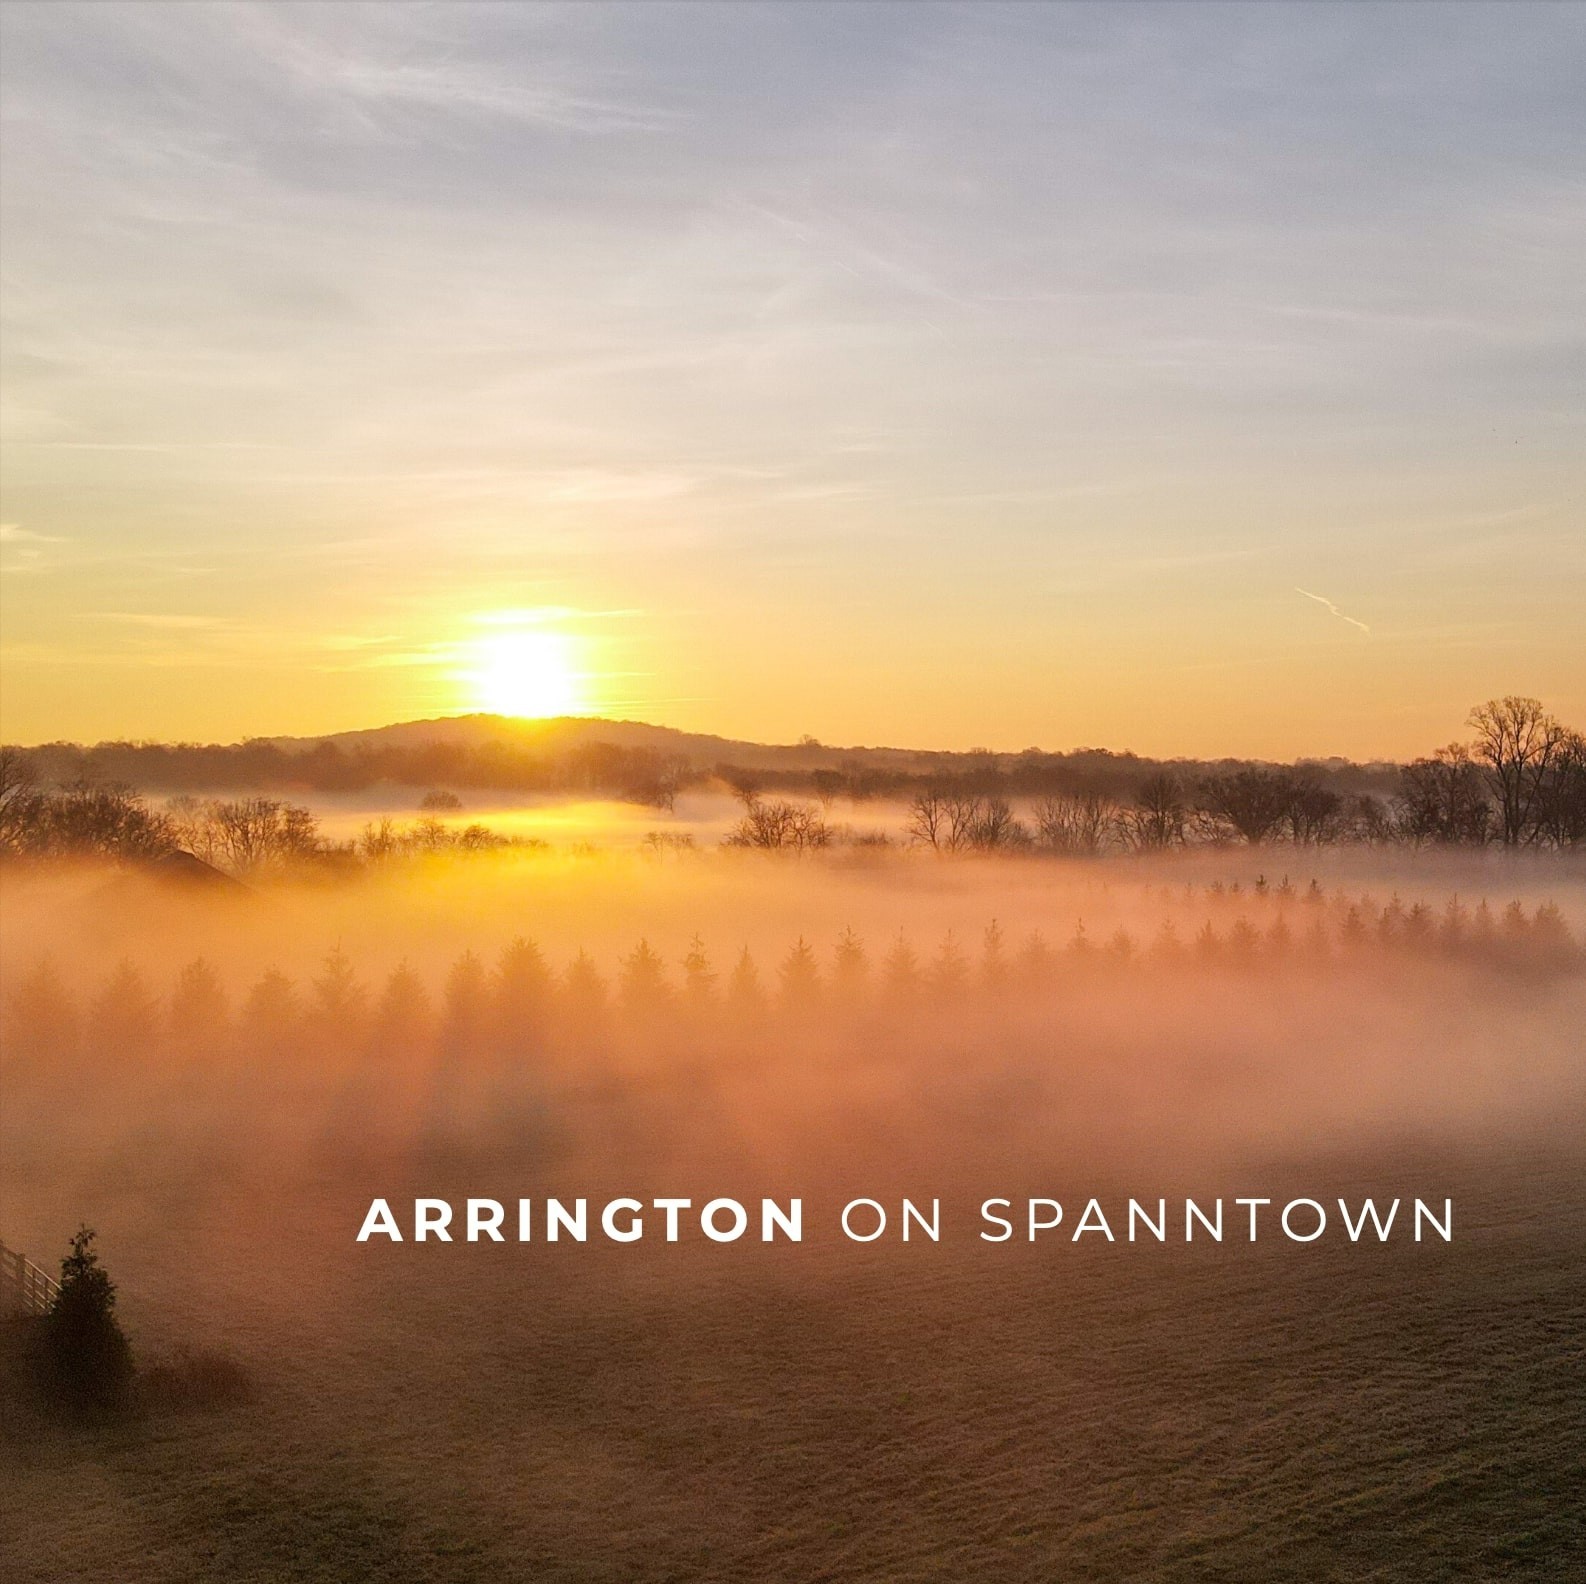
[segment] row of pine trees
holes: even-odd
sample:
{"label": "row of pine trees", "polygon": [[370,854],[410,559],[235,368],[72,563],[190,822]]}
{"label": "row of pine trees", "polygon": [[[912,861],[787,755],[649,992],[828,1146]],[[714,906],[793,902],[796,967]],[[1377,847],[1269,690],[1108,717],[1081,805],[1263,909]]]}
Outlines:
{"label": "row of pine trees", "polygon": [[675,965],[643,940],[608,973],[584,950],[558,970],[532,940],[514,940],[490,964],[470,950],[454,962],[436,995],[412,967],[400,963],[377,988],[366,982],[339,947],[303,985],[271,967],[234,1004],[214,966],[201,957],[182,968],[168,994],[158,996],[137,966],[124,961],[88,996],[75,996],[48,959],[21,976],[4,1005],[4,1052],[12,1062],[110,1051],[130,1060],[164,1054],[193,1058],[226,1047],[257,1052],[311,1050],[522,1049],[613,1020],[639,1021],[712,1016],[758,1017],[812,1009],[948,1002],[1059,987],[1088,971],[1174,969],[1198,972],[1393,963],[1415,958],[1476,963],[1517,971],[1569,972],[1586,960],[1555,905],[1469,908],[1453,897],[1438,912],[1426,904],[1335,898],[1330,906],[1296,910],[1278,907],[1187,933],[1168,919],[1144,942],[1121,928],[1094,938],[1081,921],[1058,947],[1036,932],[1014,945],[993,920],[973,952],[952,932],[924,953],[901,934],[877,956],[851,928],[822,952],[801,937],[766,973],[744,947],[723,971],[697,935]]}

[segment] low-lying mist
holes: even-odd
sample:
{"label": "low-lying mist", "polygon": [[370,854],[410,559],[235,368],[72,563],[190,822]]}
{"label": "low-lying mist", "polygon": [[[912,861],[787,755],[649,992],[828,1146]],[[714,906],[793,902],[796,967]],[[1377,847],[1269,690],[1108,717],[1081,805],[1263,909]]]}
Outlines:
{"label": "low-lying mist", "polygon": [[757,1194],[1030,1182],[1081,1171],[1156,1185],[1250,1162],[1379,1147],[1441,1151],[1513,1134],[1564,1138],[1579,1119],[1582,1073],[1566,1032],[1584,1021],[1579,879],[1557,866],[1482,868],[1421,861],[1283,872],[1292,854],[1244,854],[1177,864],[932,861],[913,855],[817,856],[797,861],[734,853],[637,856],[501,855],[411,863],[356,882],[267,884],[217,896],[86,867],[12,876],[4,926],[8,1197],[97,1205],[118,1193],[202,1193],[216,1182],[337,1181],[353,1196],[454,1179],[513,1193],[700,1186]]}
{"label": "low-lying mist", "polygon": [[[1356,1543],[1363,1509],[1393,1545],[1458,1544],[1499,1577],[1517,1511],[1580,1446],[1554,1317],[1578,1308],[1585,888],[1567,864],[1285,849],[1081,863],[836,849],[802,859],[671,847],[641,854],[522,850],[386,862],[354,877],[197,884],[53,863],[4,874],[0,1194],[5,1241],[46,1264],[82,1220],[95,1226],[145,1378],[180,1386],[145,1425],[93,1440],[23,1417],[0,1437],[23,1517],[15,1550],[80,1577],[296,1576],[424,1581],[503,1577],[1206,1577],[1315,1578]],[[618,1196],[803,1200],[805,1242],[707,1244],[689,1216],[679,1244],[604,1238],[599,1206]],[[413,1242],[414,1199],[533,1201],[534,1242]],[[1405,1201],[1393,1239],[1286,1241],[1274,1207],[1295,1198]],[[1228,1202],[1229,1241],[1124,1242],[1125,1196],[1185,1223],[1179,1197]],[[981,1242],[977,1208],[989,1198],[1061,1200],[1064,1230]],[[841,1239],[839,1208],[862,1195],[890,1207],[894,1234],[870,1246]],[[544,1241],[548,1197],[590,1201],[590,1241]],[[941,1204],[941,1243],[896,1239],[901,1199]],[[1452,1242],[1411,1238],[1411,1198],[1452,1205]],[[388,1199],[409,1239],[354,1241],[374,1198]],[[1088,1196],[1100,1195],[1120,1240],[1070,1239]],[[1272,1197],[1260,1243],[1244,1241],[1238,1195]],[[1526,1517],[1525,1543],[1556,1546],[1560,1520]]]}

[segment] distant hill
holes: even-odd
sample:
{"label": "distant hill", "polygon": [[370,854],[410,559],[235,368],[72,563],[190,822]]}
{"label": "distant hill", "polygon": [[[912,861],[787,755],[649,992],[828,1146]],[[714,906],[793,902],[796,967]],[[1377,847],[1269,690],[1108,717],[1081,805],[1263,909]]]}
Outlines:
{"label": "distant hill", "polygon": [[434,744],[475,748],[494,743],[557,752],[593,742],[708,756],[739,748],[752,749],[758,745],[737,743],[718,736],[682,732],[674,728],[639,722],[591,717],[561,717],[533,720],[480,713],[405,722],[309,737],[275,737],[268,740],[290,751],[300,751],[328,742],[349,750],[421,747]]}
{"label": "distant hill", "polygon": [[[346,749],[416,748],[437,744],[475,748],[496,744],[560,753],[597,743],[681,756],[700,768],[727,763],[749,767],[781,768],[801,766],[815,769],[849,760],[873,767],[913,770],[993,765],[1006,767],[1033,759],[1157,766],[1165,764],[1219,767],[1271,762],[1231,758],[1155,760],[1124,751],[1087,747],[1049,752],[1037,749],[1006,752],[924,749],[871,745],[832,746],[807,737],[796,744],[768,744],[640,722],[599,717],[559,717],[534,721],[480,713],[407,722],[311,737],[276,737],[268,740],[290,751],[302,751],[327,742]],[[1385,761],[1358,762],[1334,757],[1300,761],[1324,771],[1356,771],[1372,774],[1397,770],[1397,764]]]}
{"label": "distant hill", "polygon": [[[732,787],[758,786],[862,797],[905,795],[928,779],[949,778],[1017,794],[1088,789],[1126,796],[1155,771],[1171,768],[1187,781],[1252,761],[1154,760],[1098,748],[1008,753],[826,745],[809,738],[793,744],[754,743],[634,721],[571,717],[532,721],[475,713],[309,737],[271,737],[227,745],[147,743],[51,744],[21,751],[42,779],[64,785],[78,779],[121,781],[152,792],[195,792],[296,790],[353,791],[384,783],[425,788],[482,788],[503,792],[597,794],[665,804],[681,789],[715,780]],[[1333,759],[1305,762],[1317,779],[1342,793],[1389,791],[1398,767]]]}

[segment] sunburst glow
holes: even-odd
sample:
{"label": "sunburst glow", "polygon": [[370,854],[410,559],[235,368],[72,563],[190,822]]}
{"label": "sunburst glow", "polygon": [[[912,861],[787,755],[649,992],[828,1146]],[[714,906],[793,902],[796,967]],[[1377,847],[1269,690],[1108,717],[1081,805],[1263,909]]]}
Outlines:
{"label": "sunburst glow", "polygon": [[477,706],[491,713],[527,718],[540,718],[579,713],[583,702],[571,644],[565,635],[550,631],[515,631],[488,636],[477,641],[472,650],[474,665],[470,678]]}

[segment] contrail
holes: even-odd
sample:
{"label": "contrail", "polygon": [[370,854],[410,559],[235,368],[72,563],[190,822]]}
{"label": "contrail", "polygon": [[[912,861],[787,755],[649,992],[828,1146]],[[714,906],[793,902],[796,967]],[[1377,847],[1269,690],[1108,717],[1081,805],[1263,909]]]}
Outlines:
{"label": "contrail", "polygon": [[1369,634],[1371,630],[1367,624],[1344,613],[1332,600],[1320,595],[1296,586],[1295,591],[1327,608],[1335,617]]}

